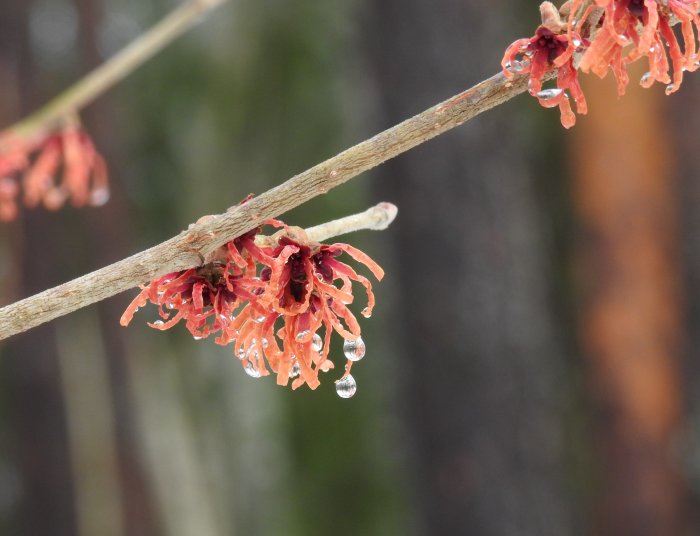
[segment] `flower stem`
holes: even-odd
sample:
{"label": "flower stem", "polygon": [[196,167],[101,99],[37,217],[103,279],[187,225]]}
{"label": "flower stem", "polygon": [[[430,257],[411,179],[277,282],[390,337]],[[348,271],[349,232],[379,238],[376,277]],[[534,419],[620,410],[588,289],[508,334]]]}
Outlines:
{"label": "flower stem", "polygon": [[174,40],[199,22],[206,13],[228,0],[192,0],[179,6],[149,30],[127,46],[116,55],[101,65],[34,113],[7,129],[15,137],[31,138],[55,127],[56,123],[62,121],[65,117],[76,113],[127,76]]}

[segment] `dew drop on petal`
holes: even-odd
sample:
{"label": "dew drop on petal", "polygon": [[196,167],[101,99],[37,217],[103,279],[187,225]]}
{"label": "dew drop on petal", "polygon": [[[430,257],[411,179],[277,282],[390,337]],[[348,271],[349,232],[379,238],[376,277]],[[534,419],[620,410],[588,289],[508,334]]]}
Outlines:
{"label": "dew drop on petal", "polygon": [[559,88],[553,88],[551,89],[546,89],[541,91],[536,94],[537,98],[544,101],[550,100],[560,96],[562,94],[563,90]]}
{"label": "dew drop on petal", "polygon": [[321,352],[321,351],[323,347],[323,342],[321,338],[318,334],[314,334],[312,338],[312,349],[317,352]]}
{"label": "dew drop on petal", "polygon": [[156,320],[156,321],[152,323],[155,326],[160,326],[164,325],[164,322],[161,320]]}
{"label": "dew drop on petal", "polygon": [[299,364],[296,360],[290,370],[289,375],[290,378],[294,378],[300,375],[300,366]]}
{"label": "dew drop on petal", "polygon": [[263,315],[254,318],[254,322],[257,323],[262,323],[265,321],[266,317]]}
{"label": "dew drop on petal", "polygon": [[175,304],[172,302],[167,302],[166,304],[166,308],[171,310],[175,308]]}
{"label": "dew drop on petal", "polygon": [[350,374],[345,377],[335,382],[337,395],[344,399],[350,398],[356,393],[357,389],[357,385],[355,379]]}
{"label": "dew drop on petal", "polygon": [[303,330],[296,335],[296,339],[299,341],[303,340],[305,338],[309,335],[310,332],[307,330]]}
{"label": "dew drop on petal", "polygon": [[676,87],[674,84],[670,84],[666,86],[665,90],[665,94],[668,95],[672,94],[676,89]]}
{"label": "dew drop on petal", "polygon": [[262,348],[265,349],[269,346],[269,342],[266,337],[261,339]]}
{"label": "dew drop on petal", "polygon": [[359,337],[353,341],[349,340],[345,340],[343,347],[343,351],[347,359],[351,361],[359,361],[365,356],[366,348],[365,344],[361,337]]}
{"label": "dew drop on petal", "polygon": [[245,367],[245,371],[247,375],[253,378],[260,378],[261,374],[255,366],[250,362],[248,362]]}
{"label": "dew drop on petal", "polygon": [[644,84],[648,83],[652,76],[650,72],[646,72],[641,78],[640,80],[640,84],[644,85]]}
{"label": "dew drop on petal", "polygon": [[194,335],[193,338],[195,340],[201,340],[203,337],[196,335]]}

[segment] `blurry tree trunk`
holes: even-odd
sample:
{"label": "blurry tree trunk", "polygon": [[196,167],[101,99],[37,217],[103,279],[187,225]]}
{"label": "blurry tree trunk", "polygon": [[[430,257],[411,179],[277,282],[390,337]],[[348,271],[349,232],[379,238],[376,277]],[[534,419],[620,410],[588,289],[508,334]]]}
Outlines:
{"label": "blurry tree trunk", "polygon": [[[396,334],[398,363],[408,437],[416,459],[417,474],[413,475],[415,508],[420,534],[443,535],[452,534],[560,536],[571,533],[569,502],[564,484],[560,423],[563,350],[548,302],[550,276],[542,218],[535,203],[534,172],[527,159],[535,136],[523,129],[524,101],[518,98],[516,106],[506,105],[380,168],[381,179],[375,182],[379,197],[396,202],[401,211],[396,226],[396,259],[389,271],[399,290],[395,312],[401,331]],[[514,32],[508,27],[515,17],[512,3],[490,3],[487,10],[483,1],[404,2],[400,0],[379,0],[366,4],[370,12],[366,35],[382,113],[374,129],[392,124],[497,71],[503,49]]]}
{"label": "blurry tree trunk", "polygon": [[[576,252],[580,289],[579,333],[583,351],[588,362],[589,384],[598,412],[595,425],[602,454],[602,487],[597,494],[600,517],[595,534],[608,535],[667,535],[684,533],[684,491],[671,455],[681,416],[681,393],[678,369],[682,338],[677,222],[678,210],[662,89],[643,90],[633,82],[622,100],[615,99],[615,85],[611,76],[603,82],[589,77],[584,81],[590,112],[576,127],[569,148],[574,179],[574,203],[580,218]],[[637,81],[644,72],[638,68],[630,74]]]}
{"label": "blurry tree trunk", "polygon": [[[109,394],[112,403],[113,419],[115,425],[114,436],[118,467],[124,531],[130,536],[150,536],[157,533],[158,526],[151,486],[144,468],[135,413],[137,409],[130,384],[129,363],[124,340],[125,332],[118,323],[123,307],[121,303],[110,300],[97,305],[97,312],[101,324],[99,332],[104,339],[103,344],[111,388]],[[129,126],[112,111],[109,92],[90,106],[83,115],[87,129],[96,140],[106,159],[111,173],[111,201],[97,210],[85,211],[81,214],[89,223],[90,232],[86,238],[91,244],[85,248],[88,262],[95,267],[100,267],[130,253],[128,245],[131,232],[127,208],[124,201],[123,179],[120,175],[123,159],[123,132]],[[74,0],[79,21],[78,41],[82,59],[82,72],[86,72],[104,61],[98,49],[98,36],[104,5],[100,0]]]}
{"label": "blurry tree trunk", "polygon": [[[46,326],[15,338],[4,346],[2,364],[7,379],[6,394],[9,406],[8,421],[12,431],[12,456],[18,475],[20,493],[15,519],[10,520],[12,533],[22,535],[38,534],[54,534],[58,536],[75,534],[75,521],[72,499],[72,485],[66,441],[66,431],[58,372],[54,324]],[[9,81],[15,84],[19,110],[12,110],[13,117],[1,117],[3,124],[16,119],[37,104],[37,95],[29,33],[29,14],[33,3],[2,0],[0,4],[2,30],[0,34],[0,49],[4,65],[14,65],[15,69]],[[20,246],[8,270],[20,275],[17,279],[16,297],[28,295],[41,290],[36,282],[54,281],[56,277],[55,261],[58,257],[58,241],[52,240],[45,214],[23,219],[13,224],[16,244]]]}

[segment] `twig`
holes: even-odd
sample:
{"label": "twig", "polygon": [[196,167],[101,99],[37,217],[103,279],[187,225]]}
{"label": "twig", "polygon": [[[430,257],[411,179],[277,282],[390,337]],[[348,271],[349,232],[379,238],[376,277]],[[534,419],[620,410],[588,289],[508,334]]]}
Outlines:
{"label": "twig", "polygon": [[7,129],[15,137],[30,138],[39,133],[49,130],[66,116],[77,112],[128,75],[174,40],[199,22],[206,13],[228,0],[191,0],[179,6],[154,26],[105,63],[100,66],[34,113]]}
{"label": "twig", "polygon": [[[4,339],[61,316],[147,281],[159,275],[183,268],[199,265],[203,259],[190,249],[176,255],[180,268],[162,271],[163,266],[149,266],[148,261],[160,252],[165,255],[175,241],[186,242],[190,231],[151,249],[77,279],[0,309],[0,339]],[[321,241],[344,234],[361,230],[384,230],[395,219],[398,209],[394,204],[383,202],[361,213],[316,226],[307,229],[307,236],[314,241]],[[146,274],[137,278],[133,279],[135,273]],[[189,258],[184,264],[178,260]],[[116,290],[110,285],[117,285],[120,290]]]}

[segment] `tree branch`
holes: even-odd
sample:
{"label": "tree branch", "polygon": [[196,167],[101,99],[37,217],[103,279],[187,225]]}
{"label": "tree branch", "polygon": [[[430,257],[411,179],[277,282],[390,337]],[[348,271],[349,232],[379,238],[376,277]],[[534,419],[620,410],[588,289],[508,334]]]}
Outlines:
{"label": "tree branch", "polygon": [[232,207],[225,213],[193,225],[186,231],[158,245],[99,270],[0,309],[0,340],[27,330],[88,305],[102,300],[168,273],[200,265],[204,258],[220,246],[264,222],[308,201],[313,198],[390,159],[455,127],[525,91],[527,86],[527,77],[519,77],[509,80],[499,73],[469,89],[295,176],[278,186],[243,204]]}
{"label": "tree branch", "polygon": [[[179,236],[151,249],[114,264],[0,309],[0,340],[22,332],[41,324],[101,300],[123,290],[136,286],[163,274],[201,264],[201,259],[190,249],[175,257],[184,259],[194,254],[186,264],[172,270],[158,271],[163,265],[150,265],[152,258],[160,251],[164,254],[175,240],[189,236],[189,230]],[[383,202],[363,212],[306,229],[309,240],[320,242],[343,234],[362,230],[385,230],[396,217],[398,210],[394,204]],[[115,283],[121,290],[115,292],[110,286]]]}
{"label": "tree branch", "polygon": [[7,129],[8,133],[15,137],[30,138],[39,133],[53,128],[57,122],[69,115],[77,112],[131,73],[178,37],[202,20],[206,13],[222,4],[228,0],[191,0],[179,6],[144,34],[139,37],[113,57],[87,75],[34,113]]}

